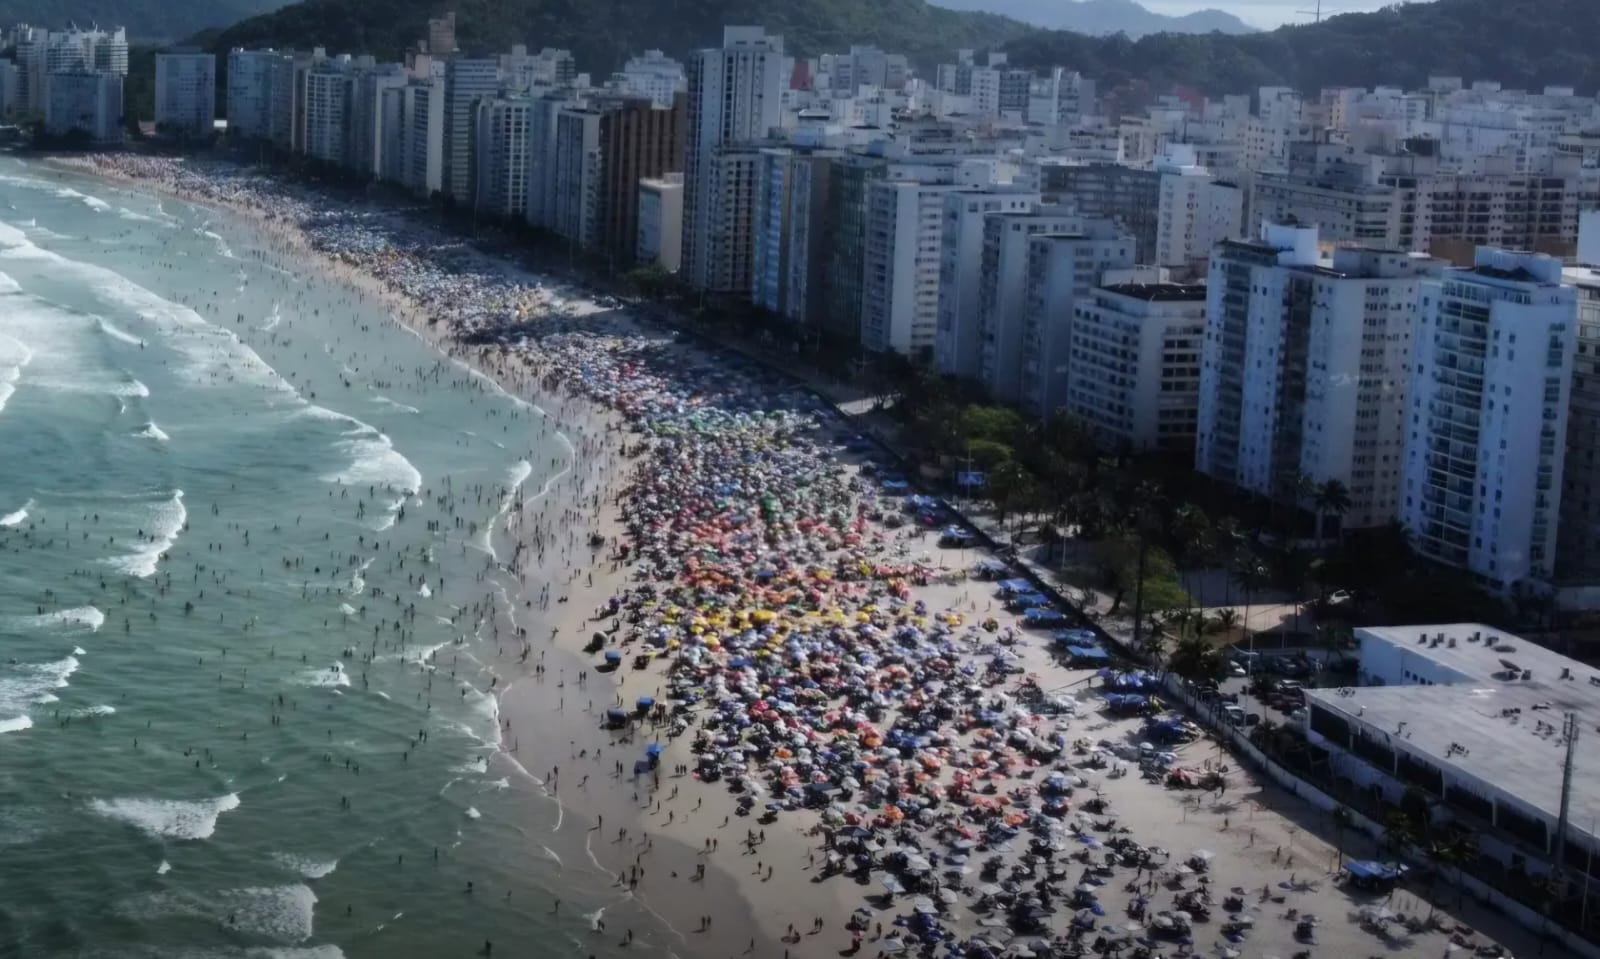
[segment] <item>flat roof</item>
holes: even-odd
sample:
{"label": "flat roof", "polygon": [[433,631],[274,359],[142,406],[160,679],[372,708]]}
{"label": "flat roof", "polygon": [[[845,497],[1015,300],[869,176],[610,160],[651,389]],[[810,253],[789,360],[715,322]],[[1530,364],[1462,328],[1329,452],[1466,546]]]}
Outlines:
{"label": "flat roof", "polygon": [[1205,301],[1208,289],[1202,284],[1150,283],[1122,283],[1101,287],[1104,291],[1143,300],[1156,301]]}
{"label": "flat roof", "polygon": [[1462,676],[1456,683],[1386,685],[1306,690],[1307,700],[1341,715],[1357,726],[1386,735],[1391,747],[1416,753],[1440,768],[1489,785],[1555,821],[1559,818],[1565,744],[1561,731],[1565,713],[1576,713],[1580,739],[1574,762],[1569,824],[1574,831],[1600,840],[1600,712],[1600,671],[1516,636],[1481,624],[1454,624],[1357,629],[1360,642],[1383,642]]}

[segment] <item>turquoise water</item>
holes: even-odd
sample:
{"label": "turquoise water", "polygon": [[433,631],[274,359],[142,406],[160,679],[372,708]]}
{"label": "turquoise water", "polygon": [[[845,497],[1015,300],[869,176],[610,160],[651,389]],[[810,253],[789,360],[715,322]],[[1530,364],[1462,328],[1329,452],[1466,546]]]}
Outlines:
{"label": "turquoise water", "polygon": [[[561,814],[533,780],[494,749],[499,737],[486,664],[514,660],[505,609],[509,579],[495,568],[489,525],[570,467],[570,449],[545,417],[447,360],[342,287],[289,269],[252,225],[217,213],[0,157],[0,732],[0,956],[467,956],[493,938],[498,956],[608,951],[586,935],[585,912],[620,904],[603,871],[584,867],[582,829],[548,833]],[[517,625],[537,631],[536,611],[517,610]],[[573,904],[550,916],[551,894]]]}

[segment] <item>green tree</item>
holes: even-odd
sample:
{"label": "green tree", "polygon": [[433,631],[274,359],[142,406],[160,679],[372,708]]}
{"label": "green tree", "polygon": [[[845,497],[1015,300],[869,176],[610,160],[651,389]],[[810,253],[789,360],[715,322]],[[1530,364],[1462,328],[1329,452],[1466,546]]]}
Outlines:
{"label": "green tree", "polygon": [[1204,639],[1195,635],[1178,640],[1167,660],[1168,671],[1186,680],[1195,681],[1220,679],[1224,672],[1225,662],[1221,652]]}
{"label": "green tree", "polygon": [[1335,535],[1342,534],[1343,517],[1354,505],[1349,490],[1343,482],[1335,478],[1328,480],[1317,486],[1314,497],[1315,508],[1317,520],[1317,538],[1322,539],[1327,538],[1327,519],[1335,520]]}
{"label": "green tree", "polygon": [[1331,810],[1330,815],[1335,831],[1336,843],[1336,852],[1341,862],[1344,857],[1343,836],[1354,824],[1354,815],[1349,808],[1341,803],[1337,805]]}

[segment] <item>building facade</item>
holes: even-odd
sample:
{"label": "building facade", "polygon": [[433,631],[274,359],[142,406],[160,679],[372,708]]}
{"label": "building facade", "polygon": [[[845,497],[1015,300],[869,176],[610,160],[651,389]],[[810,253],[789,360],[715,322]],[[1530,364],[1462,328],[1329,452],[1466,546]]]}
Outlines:
{"label": "building facade", "polygon": [[158,129],[169,133],[200,137],[212,135],[216,115],[216,63],[214,54],[193,52],[158,53],[155,57],[155,121]]}
{"label": "building facade", "polygon": [[1423,285],[1409,403],[1411,412],[1405,455],[1403,519],[1419,556],[1468,570],[1485,585],[1504,594],[1525,581],[1549,581],[1556,558],[1577,313],[1576,291],[1562,283],[1561,262],[1546,256],[1482,248],[1473,267],[1453,270]]}
{"label": "building facade", "polygon": [[[721,48],[697,51],[689,60],[685,161],[685,207],[682,255],[684,279],[696,288],[713,292],[746,295],[749,289],[750,219],[738,213],[749,210],[751,198],[719,196],[719,186],[738,187],[740,167],[755,168],[753,158],[721,160],[723,146],[760,140],[781,123],[782,91],[786,77],[782,38],[768,35],[759,27],[726,27]],[[740,270],[734,260],[742,261],[746,266]]]}

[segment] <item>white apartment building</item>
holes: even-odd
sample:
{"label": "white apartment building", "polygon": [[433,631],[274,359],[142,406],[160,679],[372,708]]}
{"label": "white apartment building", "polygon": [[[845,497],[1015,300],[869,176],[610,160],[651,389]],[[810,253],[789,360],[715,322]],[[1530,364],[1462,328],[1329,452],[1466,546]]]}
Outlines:
{"label": "white apartment building", "polygon": [[[1570,401],[1560,508],[1560,535],[1557,541],[1556,582],[1586,586],[1600,585],[1600,267],[1587,265],[1564,270],[1563,281],[1573,287],[1577,301],[1577,337],[1572,369]],[[1600,264],[1600,256],[1585,257],[1580,252],[1580,264]]]}
{"label": "white apartment building", "polygon": [[473,203],[475,170],[473,163],[472,139],[476,123],[476,104],[481,98],[498,96],[500,88],[499,62],[493,59],[453,58],[446,63],[445,85],[444,174],[445,192],[459,203],[469,205]]}
{"label": "white apartment building", "polygon": [[1562,266],[1554,257],[1487,249],[1479,250],[1472,268],[1453,270],[1423,284],[1410,398],[1402,519],[1420,556],[1471,571],[1484,584],[1506,593],[1524,581],[1550,581],[1555,566],[1578,303],[1573,287],[1562,285]]}
{"label": "white apartment building", "polygon": [[266,140],[272,137],[273,97],[273,75],[279,61],[287,59],[287,55],[273,50],[248,50],[236,48],[229,53],[226,103],[230,135],[238,138]]}
{"label": "white apartment building", "polygon": [[861,342],[866,349],[876,352],[895,352],[921,362],[932,358],[937,334],[943,198],[957,188],[953,185],[924,183],[913,180],[877,180],[867,183],[861,326]]}
{"label": "white apartment building", "polygon": [[353,81],[347,57],[333,60],[322,60],[305,72],[303,110],[303,153],[328,164],[345,165],[348,157],[350,108]]}
{"label": "white apartment building", "polygon": [[671,107],[675,95],[687,88],[687,79],[683,64],[665,55],[661,50],[648,50],[643,56],[631,58],[626,64],[620,75],[622,89],[631,94],[649,97],[657,106]]}
{"label": "white apartment building", "polygon": [[1154,261],[1157,265],[1203,272],[1203,266],[1215,245],[1224,240],[1241,238],[1244,234],[1244,193],[1235,184],[1216,181],[1206,169],[1197,163],[1194,149],[1186,145],[1170,144],[1157,166],[1160,177]]}
{"label": "white apartment building", "polygon": [[50,75],[45,113],[45,132],[52,136],[66,136],[75,132],[85,135],[93,145],[119,144],[123,138],[123,79],[116,74],[93,72],[64,72]]}
{"label": "white apartment building", "polygon": [[1081,230],[1084,220],[1069,208],[1058,206],[1036,206],[1028,211],[987,214],[983,222],[983,244],[979,261],[979,379],[989,396],[1001,402],[1020,402],[1022,398],[1023,330],[1028,294],[1029,242],[1034,235],[1049,233],[1069,233]]}
{"label": "white apartment building", "polygon": [[1040,203],[1040,194],[1019,186],[957,191],[945,195],[941,236],[938,316],[935,346],[935,366],[942,373],[968,379],[978,377],[981,365],[980,303],[983,285],[982,269],[985,243],[985,218],[991,214],[1028,212]]}
{"label": "white apartment building", "polygon": [[[709,215],[708,235],[703,246],[705,257],[704,288],[713,291],[742,292],[748,296],[754,265],[754,235],[757,186],[760,169],[760,151],[751,147],[722,146],[717,149],[710,161],[712,199]],[[689,242],[686,224],[684,242],[685,251]]]}
{"label": "white apartment building", "polygon": [[394,63],[376,64],[366,58],[354,74],[351,92],[350,130],[348,147],[350,168],[363,174],[376,177],[381,176],[385,163],[385,147],[392,139],[386,126],[385,99],[392,90],[397,94],[409,83],[410,75],[402,65]]}
{"label": "white apartment building", "polygon": [[109,32],[97,29],[85,30],[72,28],[65,31],[45,32],[43,46],[44,71],[46,75],[63,72],[102,72],[121,77],[127,77],[129,50],[125,29],[121,28]]}
{"label": "white apartment building", "polygon": [[406,188],[419,197],[426,198],[443,191],[443,144],[445,120],[444,85],[440,79],[415,79],[403,91],[404,154],[402,182]]}
{"label": "white apartment building", "polygon": [[683,174],[674,173],[660,179],[643,178],[639,184],[639,200],[637,258],[641,264],[654,264],[669,272],[675,272],[680,268],[683,209]]}
{"label": "white apartment building", "polygon": [[[685,161],[685,204],[682,268],[686,280],[696,288],[723,293],[748,294],[751,229],[749,214],[752,199],[720,196],[719,186],[738,186],[740,166],[755,167],[753,160],[718,162],[722,146],[758,141],[782,123],[782,93],[789,75],[781,38],[754,26],[726,26],[722,48],[697,51],[688,63],[688,110]],[[747,264],[744,270],[735,267],[735,258]]]}
{"label": "white apartment building", "polygon": [[213,131],[216,114],[216,63],[214,54],[194,52],[156,53],[155,60],[155,121],[158,129],[171,133],[195,136],[209,136]]}
{"label": "white apartment building", "polygon": [[548,200],[551,212],[550,229],[583,250],[595,246],[598,223],[597,191],[600,161],[599,150],[601,113],[575,106],[562,109],[556,114],[553,191]]}
{"label": "white apartment building", "polygon": [[1205,286],[1162,283],[1127,283],[1096,287],[1075,309],[1065,409],[1088,425],[1107,448],[1136,452],[1161,451],[1187,453],[1193,450],[1198,414],[1201,357],[1205,331],[1206,291]]}
{"label": "white apartment building", "polygon": [[1031,87],[1027,118],[1028,122],[1048,126],[1073,126],[1096,112],[1096,86],[1094,81],[1077,72],[1056,67],[1047,76],[1033,80]]}
{"label": "white apartment building", "polygon": [[1335,479],[1346,487],[1352,504],[1340,522],[1349,529],[1382,525],[1396,518],[1406,439],[1405,407],[1419,287],[1427,277],[1439,275],[1444,265],[1427,257],[1357,248],[1337,249],[1330,261],[1319,257],[1317,229],[1267,225],[1259,242],[1224,244],[1212,259],[1196,445],[1197,470],[1266,498],[1299,503],[1295,488],[1302,475],[1319,486]]}
{"label": "white apartment building", "polygon": [[552,91],[533,98],[532,111],[530,115],[530,150],[526,218],[532,226],[555,230],[556,161],[558,118],[563,110],[583,102],[568,91]]}
{"label": "white apartment building", "polygon": [[1071,354],[1078,303],[1086,301],[1094,287],[1100,285],[1107,270],[1135,266],[1135,240],[1114,223],[1102,220],[1085,220],[1070,230],[1036,234],[1028,240],[1023,309],[1021,316],[1019,403],[1038,417],[1047,417],[1067,404]]}
{"label": "white apartment building", "polygon": [[479,100],[475,135],[477,171],[476,211],[484,215],[509,218],[522,216],[526,208],[530,151],[529,128],[533,105],[527,98],[497,98]]}

